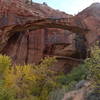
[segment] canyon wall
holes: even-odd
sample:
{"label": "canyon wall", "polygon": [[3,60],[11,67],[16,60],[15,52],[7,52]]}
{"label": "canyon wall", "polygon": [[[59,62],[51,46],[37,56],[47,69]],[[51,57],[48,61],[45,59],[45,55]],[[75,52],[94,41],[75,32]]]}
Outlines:
{"label": "canyon wall", "polygon": [[[27,2],[23,0],[0,0],[0,53],[10,56],[15,64],[31,64],[36,63],[37,65],[40,61],[42,57],[43,58],[47,56],[57,56],[59,61],[59,63],[55,65],[59,68],[60,66],[64,66],[68,69],[70,69],[75,63],[76,65],[81,62],[81,59],[85,59],[87,55],[87,49],[96,41],[97,37],[99,37],[100,32],[99,27],[100,29],[99,23],[100,25],[100,8],[99,4],[94,4],[89,7],[82,12],[75,16],[70,15],[65,13],[58,10],[55,10],[48,6],[49,5],[34,3],[30,4],[30,2]],[[69,27],[65,29],[57,28],[52,28],[44,27],[40,29],[34,30],[29,28],[23,28],[25,24],[26,26],[31,25],[32,27],[31,23],[35,20],[46,19],[44,18],[49,18],[53,20],[63,18],[73,19],[74,23],[77,27],[73,27],[66,26]],[[82,30],[84,29],[88,29],[90,30],[83,33]],[[82,27],[81,28],[79,33],[79,30],[77,33],[78,27]],[[74,29],[76,33],[72,31],[68,31],[68,30],[72,30]],[[20,31],[15,31],[18,29],[23,29]],[[70,62],[72,63],[67,63]]]}

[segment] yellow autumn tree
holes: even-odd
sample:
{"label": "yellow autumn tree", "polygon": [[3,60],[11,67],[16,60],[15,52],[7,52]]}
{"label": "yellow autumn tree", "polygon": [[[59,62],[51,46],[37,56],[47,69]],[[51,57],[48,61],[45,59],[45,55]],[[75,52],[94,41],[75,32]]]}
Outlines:
{"label": "yellow autumn tree", "polygon": [[54,72],[50,70],[50,66],[52,66],[56,60],[55,61],[55,57],[51,57],[49,58],[50,57],[43,59],[39,65],[31,65],[17,66],[7,67],[4,73],[4,85],[3,85],[5,89],[9,89],[13,91],[13,95],[15,99],[16,100],[44,100],[44,96],[45,98],[45,100],[48,100],[48,95],[51,90],[55,87],[56,87],[56,83],[53,78],[53,76]]}

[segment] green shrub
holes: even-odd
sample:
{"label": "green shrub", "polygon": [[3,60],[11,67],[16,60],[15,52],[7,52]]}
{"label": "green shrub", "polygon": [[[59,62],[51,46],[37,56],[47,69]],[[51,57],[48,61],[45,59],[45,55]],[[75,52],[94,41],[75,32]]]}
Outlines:
{"label": "green shrub", "polygon": [[4,86],[1,87],[0,85],[0,100],[14,100],[13,96],[13,92],[12,91],[8,89],[3,87]]}
{"label": "green shrub", "polygon": [[69,82],[74,81],[79,82],[81,80],[86,79],[87,73],[87,68],[83,65],[79,65],[79,67],[77,67],[73,68],[73,69],[67,76],[67,81]]}
{"label": "green shrub", "polygon": [[[83,64],[79,65],[79,66],[72,69],[72,71],[67,74],[62,74],[56,77],[57,84],[58,83],[59,83],[61,87],[60,89],[61,90],[59,91],[64,90],[63,93],[63,94],[70,91],[75,89],[75,86],[79,81],[84,80],[87,78],[88,70],[87,72],[87,68],[88,67],[84,66],[84,64]],[[59,94],[59,96],[57,97],[55,97],[56,93],[56,90],[55,92],[53,91],[52,97],[57,99],[52,99],[54,100],[61,100],[56,98],[62,98],[62,93],[61,93],[57,91]]]}
{"label": "green shrub", "polygon": [[75,82],[79,82],[81,80],[85,79],[87,75],[87,69],[84,65],[80,65],[77,67],[73,68],[71,72],[65,75],[66,74],[64,74],[57,76],[57,80],[60,84],[64,85],[68,84],[67,85],[71,83],[77,81]]}
{"label": "green shrub", "polygon": [[92,82],[92,86],[95,88],[99,88],[98,89],[100,93],[100,48],[99,47],[95,45],[95,46],[91,48],[91,57],[86,59],[84,66],[86,66],[88,70],[88,79]]}

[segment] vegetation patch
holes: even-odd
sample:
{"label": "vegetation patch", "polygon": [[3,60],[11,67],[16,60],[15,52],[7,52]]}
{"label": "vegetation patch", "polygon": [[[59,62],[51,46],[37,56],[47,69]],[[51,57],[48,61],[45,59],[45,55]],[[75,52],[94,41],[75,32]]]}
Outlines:
{"label": "vegetation patch", "polygon": [[68,92],[75,89],[76,84],[80,82],[82,80],[88,80],[91,82],[91,86],[93,87],[96,92],[94,93],[100,93],[100,50],[98,46],[96,46],[91,49],[91,57],[86,59],[85,62],[77,67],[73,68],[71,72],[66,74],[61,73],[63,74],[55,75],[55,71],[50,70],[50,66],[52,66],[56,61],[55,57],[48,57],[42,60],[40,64],[38,65],[24,65],[22,66],[18,65],[14,66],[12,65],[12,61],[10,57],[4,55],[0,55],[0,100],[61,100],[66,92]]}

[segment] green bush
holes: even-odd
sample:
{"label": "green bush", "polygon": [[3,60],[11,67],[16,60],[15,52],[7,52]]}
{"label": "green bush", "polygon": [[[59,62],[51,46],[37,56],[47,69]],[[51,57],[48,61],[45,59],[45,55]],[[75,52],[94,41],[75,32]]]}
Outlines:
{"label": "green bush", "polygon": [[83,64],[79,65],[79,66],[72,69],[72,71],[67,74],[61,74],[56,76],[56,81],[59,85],[59,88],[55,89],[51,92],[50,92],[49,96],[49,100],[61,100],[64,96],[65,93],[70,91],[76,88],[75,87],[75,86],[79,81],[84,80],[86,79],[87,75],[88,74],[87,69],[84,65],[85,64]]}
{"label": "green bush", "polygon": [[87,68],[83,65],[79,65],[79,67],[72,68],[74,69],[67,75],[68,81],[68,82],[75,81],[79,82],[81,80],[86,79],[87,73]]}
{"label": "green bush", "polygon": [[[71,72],[67,74],[63,74],[56,77],[56,81],[60,84],[61,88],[60,91],[63,90],[64,90],[63,94],[70,91],[75,89],[75,86],[79,81],[84,80],[87,78],[88,71],[87,70],[86,66],[83,65],[85,64],[82,64],[77,67],[73,68]],[[59,92],[59,96],[57,97],[56,98],[58,98],[58,97],[61,98],[62,98],[62,93]],[[55,97],[56,91],[55,91],[53,95],[52,93],[52,97],[55,98]],[[57,100],[56,99],[53,99],[53,100]],[[61,99],[57,99],[58,100],[59,100]]]}
{"label": "green bush", "polygon": [[86,59],[84,66],[86,66],[88,70],[88,78],[91,82],[93,87],[98,89],[100,93],[100,48],[99,47],[95,45],[95,46],[91,48],[91,57]]}
{"label": "green bush", "polygon": [[69,84],[76,81],[76,82],[80,82],[78,81],[85,79],[87,75],[87,69],[84,65],[80,65],[77,67],[73,68],[71,72],[65,75],[66,74],[64,74],[57,76],[57,80],[60,84],[64,85]]}
{"label": "green bush", "polygon": [[0,85],[0,100],[14,100],[13,92],[12,91],[8,89],[3,87],[4,86],[1,87]]}

